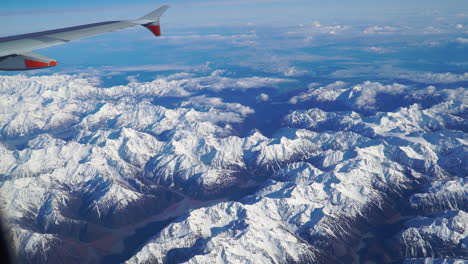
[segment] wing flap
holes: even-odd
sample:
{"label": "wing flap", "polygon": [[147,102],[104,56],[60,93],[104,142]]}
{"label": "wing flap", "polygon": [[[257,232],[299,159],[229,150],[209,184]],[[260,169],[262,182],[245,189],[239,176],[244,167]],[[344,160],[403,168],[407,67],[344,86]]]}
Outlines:
{"label": "wing flap", "polygon": [[5,70],[9,71],[18,70],[30,70],[42,68],[52,67],[57,65],[57,61],[55,60],[40,54],[30,52],[25,54],[17,55],[12,55],[0,58],[0,70]]}

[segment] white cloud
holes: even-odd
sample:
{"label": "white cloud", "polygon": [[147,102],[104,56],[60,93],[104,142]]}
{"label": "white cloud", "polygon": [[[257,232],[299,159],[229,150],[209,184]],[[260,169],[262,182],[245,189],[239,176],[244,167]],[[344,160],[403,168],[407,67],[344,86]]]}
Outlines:
{"label": "white cloud", "polygon": [[320,23],[321,22],[315,21],[314,21],[312,25],[312,31],[316,33],[327,34],[333,35],[344,32],[345,31],[350,29],[352,27],[348,25],[335,25],[325,26]]}
{"label": "white cloud", "polygon": [[286,35],[291,36],[291,35],[296,36],[303,36],[309,41],[313,39],[312,36],[317,35],[336,35],[341,34],[346,32],[352,28],[350,25],[324,25],[317,21],[312,21],[311,25],[307,26],[303,24],[300,24],[295,28],[286,32]]}
{"label": "white cloud", "polygon": [[451,83],[464,81],[468,81],[468,72],[461,74],[457,74],[446,72],[448,73],[420,73],[402,74],[401,77],[404,78],[418,82],[427,83]]}
{"label": "white cloud", "polygon": [[431,47],[436,47],[441,45],[441,43],[437,41],[429,41],[431,42],[427,42],[427,45]]}
{"label": "white cloud", "polygon": [[190,106],[197,108],[213,108],[235,113],[239,114],[240,116],[244,117],[255,112],[252,108],[242,105],[238,103],[227,103],[223,102],[221,98],[212,97],[208,97],[204,96],[200,96],[192,97],[187,101],[182,103],[181,106],[185,107]]}
{"label": "white cloud", "polygon": [[135,75],[131,75],[126,77],[126,80],[130,82],[134,82],[134,83],[138,82],[138,79],[137,79],[140,75],[141,74],[137,74]]}
{"label": "white cloud", "polygon": [[[56,74],[62,75],[79,76],[83,78],[107,78],[111,76],[126,74],[132,72],[136,72],[137,75],[139,71],[140,72],[148,72],[171,71],[177,71],[200,72],[206,72],[211,70],[208,63],[202,65],[191,65],[193,66],[178,64],[151,64],[141,65],[119,66],[111,66],[91,67],[83,69],[70,69],[61,71]],[[31,74],[36,74],[41,72],[36,70],[31,72]]]}
{"label": "white cloud", "polygon": [[320,22],[318,21],[313,21],[312,24],[314,27],[318,27],[317,28],[322,26]]}
{"label": "white cloud", "polygon": [[240,123],[244,120],[243,119],[239,114],[230,112],[223,112],[215,110],[211,110],[213,111],[205,112],[198,112],[195,114],[191,115],[187,115],[187,120],[191,122],[209,122],[214,124],[219,123]]}
{"label": "white cloud", "polygon": [[464,104],[468,104],[468,89],[463,87],[460,87],[456,89],[443,89],[442,91],[447,97],[447,99],[452,100],[459,100]]}
{"label": "white cloud", "polygon": [[255,88],[270,87],[275,86],[282,83],[294,82],[294,80],[279,78],[258,77],[234,78],[222,77],[223,71],[218,70],[213,72],[210,76],[206,76],[184,80],[180,80],[177,82],[184,82],[184,87],[190,91],[208,89],[208,90],[219,91],[225,89],[250,89]]}
{"label": "white cloud", "polygon": [[436,91],[436,87],[432,85],[431,85],[427,87],[426,86],[426,90],[428,94],[432,94]]}
{"label": "white cloud", "polygon": [[385,85],[380,84],[382,83],[366,81],[363,84],[354,86],[352,91],[359,91],[360,93],[356,100],[356,104],[359,108],[368,109],[374,109],[376,102],[376,96],[380,93],[392,94],[393,95],[402,94],[407,88],[407,86],[399,84]]}
{"label": "white cloud", "polygon": [[432,85],[430,85],[425,89],[413,91],[405,96],[407,98],[422,98],[425,96],[431,96],[438,97],[443,96],[448,100],[455,101],[459,101],[463,104],[467,104],[468,102],[468,89],[463,87],[460,87],[456,89],[439,89],[436,87]]}
{"label": "white cloud", "polygon": [[[246,43],[244,42],[256,43],[255,40],[258,39],[257,35],[254,33],[247,34],[223,35],[215,34],[211,34],[203,35],[199,34],[185,35],[163,36],[159,39],[162,41],[166,41],[172,44],[177,44],[186,45],[189,40],[191,44],[192,43],[201,42],[226,42],[234,44],[239,43]],[[154,41],[154,37],[144,37],[143,40],[149,40]]]}
{"label": "white cloud", "polygon": [[429,27],[424,28],[422,32],[424,34],[440,34],[446,32],[446,30],[444,29],[433,26],[427,26]]}
{"label": "white cloud", "polygon": [[382,68],[378,68],[371,66],[353,66],[355,67],[350,67],[345,69],[337,70],[332,73],[331,72],[331,76],[338,78],[345,78],[359,76],[367,76],[371,74],[375,76],[384,74],[383,73],[381,69]]}
{"label": "white cloud", "polygon": [[233,46],[242,47],[250,47],[254,46],[258,44],[258,42],[253,40],[233,40],[232,43]]}
{"label": "white cloud", "polygon": [[398,28],[390,26],[382,26],[384,27],[378,26],[372,26],[363,30],[363,33],[366,34],[385,34],[397,32]]}
{"label": "white cloud", "polygon": [[[240,78],[231,78],[222,76],[224,72],[223,70],[214,70],[209,75],[196,77],[194,73],[186,72],[181,72],[170,75],[164,78],[160,78],[150,82],[143,83],[139,83],[137,79],[138,75],[131,76],[126,78],[130,83],[129,85],[119,89],[123,92],[130,93],[137,89],[146,89],[149,96],[171,96],[182,97],[189,96],[193,92],[206,89],[208,90],[219,91],[225,89],[246,89],[268,87],[273,87],[282,83],[294,82],[295,80],[280,78],[258,77],[257,76]],[[126,72],[141,71],[150,71],[188,70],[195,72],[204,73],[210,69],[209,63],[192,67],[180,65],[146,65],[122,67],[106,66],[98,68],[90,68],[72,76],[94,80],[100,82],[100,78],[106,78],[111,75],[118,75]],[[102,94],[109,94],[117,89],[115,86],[102,91]]]}
{"label": "white cloud", "polygon": [[334,90],[341,89],[345,87],[346,83],[342,81],[337,81],[335,82],[330,84],[324,87],[327,89]]}
{"label": "white cloud", "polygon": [[295,77],[314,73],[308,70],[297,67],[298,63],[305,62],[312,62],[334,60],[349,60],[349,58],[338,56],[332,56],[328,57],[311,54],[303,53],[302,52],[293,54],[281,54],[276,52],[272,52],[267,49],[263,50],[249,51],[241,54],[244,59],[238,61],[238,65],[251,68],[259,71],[280,74],[286,77]]}
{"label": "white cloud", "polygon": [[309,72],[305,70],[296,69],[298,68],[294,67],[289,67],[283,74],[284,76],[289,77],[295,77],[304,75]]}
{"label": "white cloud", "polygon": [[457,43],[464,44],[468,44],[468,39],[466,38],[457,38],[456,41]]}
{"label": "white cloud", "polygon": [[178,73],[172,74],[166,77],[167,80],[178,80],[182,79],[191,78],[195,76],[194,74],[185,72],[182,72]]}
{"label": "white cloud", "polygon": [[180,107],[186,108],[194,107],[198,112],[192,112],[187,116],[187,120],[196,122],[197,121],[204,121],[214,123],[238,123],[242,122],[247,115],[255,113],[255,111],[251,108],[238,103],[226,103],[220,98],[212,97],[208,97],[204,96],[191,97],[189,100],[182,103]]}
{"label": "white cloud", "polygon": [[342,104],[348,105],[352,108],[365,109],[375,109],[377,103],[376,99],[378,95],[383,93],[385,94],[396,95],[403,94],[407,91],[408,87],[397,83],[389,85],[385,85],[378,82],[373,82],[367,81],[361,84],[353,86],[349,86],[346,82],[338,81],[327,85],[316,88],[315,85],[303,93],[293,97],[289,101],[289,103],[294,104],[313,100],[317,102],[333,102],[338,101]]}
{"label": "white cloud", "polygon": [[386,53],[390,52],[390,50],[386,48],[380,47],[373,46],[365,48],[366,51],[376,53]]}
{"label": "white cloud", "polygon": [[117,72],[129,72],[133,71],[144,72],[167,71],[176,70],[187,71],[192,70],[200,66],[198,66],[192,67],[194,66],[181,65],[173,64],[175,65],[165,64],[156,64],[152,65],[146,65],[124,66],[106,66],[96,69],[99,70]]}
{"label": "white cloud", "polygon": [[269,95],[264,93],[262,93],[258,96],[257,100],[262,101],[264,102],[269,101]]}
{"label": "white cloud", "polygon": [[397,68],[390,65],[381,65],[376,67],[374,66],[358,66],[336,71],[331,74],[331,76],[339,78],[346,78],[359,76],[360,77],[368,76],[372,77],[391,78],[400,78],[422,83],[430,84],[433,83],[453,83],[457,82],[468,81],[468,72],[458,74],[449,72],[443,73],[423,72],[410,70],[401,68]]}
{"label": "white cloud", "polygon": [[299,101],[298,97],[294,96],[295,97],[290,98],[289,103],[292,104],[297,104]]}
{"label": "white cloud", "polygon": [[461,24],[457,24],[455,27],[458,29],[463,29],[463,25]]}
{"label": "white cloud", "polygon": [[319,84],[315,83],[309,84],[307,91],[299,95],[292,97],[289,101],[289,103],[294,104],[307,101],[313,99],[319,101],[334,101],[342,93],[346,90],[346,82],[338,81],[327,85],[323,87],[315,88]]}

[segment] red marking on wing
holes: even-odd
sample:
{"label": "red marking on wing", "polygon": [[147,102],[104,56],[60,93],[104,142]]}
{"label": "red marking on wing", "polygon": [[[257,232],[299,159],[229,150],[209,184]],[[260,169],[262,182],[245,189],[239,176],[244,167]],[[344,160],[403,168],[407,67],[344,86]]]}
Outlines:
{"label": "red marking on wing", "polygon": [[147,28],[156,36],[161,36],[161,29],[159,25],[150,25],[145,27]]}
{"label": "red marking on wing", "polygon": [[51,61],[49,64],[49,66],[57,66],[57,61]]}
{"label": "red marking on wing", "polygon": [[48,67],[49,65],[49,63],[25,59],[24,61],[26,68],[35,68]]}

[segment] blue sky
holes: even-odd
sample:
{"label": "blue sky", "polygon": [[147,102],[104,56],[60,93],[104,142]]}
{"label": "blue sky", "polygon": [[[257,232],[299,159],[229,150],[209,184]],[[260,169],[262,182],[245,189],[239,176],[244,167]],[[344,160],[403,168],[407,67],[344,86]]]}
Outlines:
{"label": "blue sky", "polygon": [[[162,18],[163,38],[156,39],[143,26],[98,36],[58,46],[36,51],[59,61],[59,66],[43,72],[75,73],[87,69],[108,72],[117,71],[123,74],[122,79],[140,69],[139,79],[149,80],[168,70],[176,71],[211,70],[222,69],[241,75],[278,75],[303,79],[304,83],[322,78],[334,79],[359,77],[359,82],[363,78],[392,78],[409,70],[419,72],[451,72],[459,74],[466,71],[468,32],[468,1],[457,0],[439,1],[432,0],[426,1],[403,0],[389,1],[350,1],[341,0],[325,1],[301,0],[277,1],[273,0],[203,1],[126,1],[120,0],[90,1],[6,1],[0,11],[0,23],[9,26],[0,28],[0,36],[5,36],[102,21],[138,18],[163,4],[173,5]],[[122,71],[130,68],[135,69],[132,73]]]}
{"label": "blue sky", "polygon": [[160,4],[164,3],[173,4],[192,4],[207,5],[230,4],[247,4],[245,3],[261,4],[282,3],[285,5],[293,5],[297,3],[303,4],[308,3],[319,8],[321,7],[350,8],[355,7],[364,8],[368,7],[395,8],[459,8],[467,5],[465,0],[447,0],[445,1],[431,0],[422,1],[418,0],[405,0],[383,1],[359,0],[360,1],[338,0],[323,1],[321,0],[310,0],[306,1],[302,0],[264,0],[236,1],[230,0],[208,1],[192,1],[188,0],[168,1],[138,0],[139,1],[119,0],[104,0],[98,1],[90,0],[72,1],[50,0],[39,1],[27,0],[21,1],[5,0],[2,9],[15,10],[21,9],[52,8],[74,8],[100,6],[107,6],[147,4]]}
{"label": "blue sky", "polygon": [[250,0],[190,1],[186,0],[170,1],[159,1],[141,0],[137,1],[121,0],[109,0],[95,1],[91,0],[73,1],[50,0],[44,1],[30,1],[3,0],[0,10],[0,24],[9,26],[0,28],[0,36],[12,35],[100,21],[134,19],[154,9],[163,4],[171,4],[172,8],[164,19],[166,27],[182,27],[204,25],[218,26],[248,23],[279,25],[290,25],[318,19],[322,21],[340,22],[344,20],[357,21],[390,21],[394,22],[408,21],[422,17],[431,23],[430,19],[440,15],[455,15],[468,13],[468,1],[462,0],[429,0],[425,1],[417,0],[376,1],[366,0],[357,1],[339,0],[324,1],[320,0]]}
{"label": "blue sky", "polygon": [[113,19],[132,19],[162,4],[170,4],[174,7],[167,21],[174,24],[208,24],[223,24],[249,21],[258,22],[295,23],[302,20],[315,18],[328,19],[350,18],[355,19],[378,19],[399,17],[417,14],[450,13],[461,13],[468,10],[468,1],[460,0],[448,0],[444,1],[434,0],[423,1],[419,0],[372,1],[368,0],[360,1],[334,0],[329,1],[309,0],[290,0],[284,1],[268,0],[186,1],[157,1],[141,0],[137,1],[119,0],[109,0],[95,1],[91,0],[71,1],[50,0],[46,1],[26,1],[3,0],[0,12],[0,22],[10,25],[6,28],[0,29],[0,35],[10,34],[17,30],[23,31],[63,24],[86,23],[86,21],[95,21]]}

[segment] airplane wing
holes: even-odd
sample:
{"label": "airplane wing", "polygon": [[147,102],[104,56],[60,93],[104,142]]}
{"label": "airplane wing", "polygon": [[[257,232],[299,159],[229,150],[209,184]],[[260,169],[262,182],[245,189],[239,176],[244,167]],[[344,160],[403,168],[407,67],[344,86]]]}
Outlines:
{"label": "airplane wing", "polygon": [[0,38],[0,70],[28,70],[47,67],[56,66],[57,62],[51,58],[31,52],[34,50],[61,44],[80,39],[104,33],[141,25],[149,29],[156,36],[161,36],[160,21],[160,17],[170,6],[164,5],[158,9],[136,20],[120,21],[110,21],[90,24],[52,30]]}

